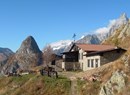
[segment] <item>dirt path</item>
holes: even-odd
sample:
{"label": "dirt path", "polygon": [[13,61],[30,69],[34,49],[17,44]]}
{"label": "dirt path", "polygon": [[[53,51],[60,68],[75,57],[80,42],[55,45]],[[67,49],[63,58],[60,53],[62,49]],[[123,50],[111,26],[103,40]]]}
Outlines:
{"label": "dirt path", "polygon": [[64,76],[70,79],[71,81],[71,91],[70,95],[80,95],[78,93],[77,80],[76,74],[78,73],[75,72],[61,72],[60,75]]}
{"label": "dirt path", "polygon": [[71,95],[78,95],[77,83],[77,79],[75,77],[71,77],[73,78],[70,78],[71,82]]}

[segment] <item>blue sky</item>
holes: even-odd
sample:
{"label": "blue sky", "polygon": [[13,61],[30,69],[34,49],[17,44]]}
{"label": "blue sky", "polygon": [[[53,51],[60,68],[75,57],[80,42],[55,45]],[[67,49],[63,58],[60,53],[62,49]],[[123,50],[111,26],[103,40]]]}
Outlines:
{"label": "blue sky", "polygon": [[76,33],[77,37],[77,39],[81,37],[82,35],[91,33],[98,28],[106,26],[110,20],[117,18],[123,13],[125,12],[128,16],[129,18],[130,14],[130,1],[128,0],[0,0],[0,47],[7,47],[15,51],[19,48],[21,43],[27,36],[31,35],[34,37],[38,44],[41,50],[47,44],[61,40],[73,39],[72,38],[73,34]]}

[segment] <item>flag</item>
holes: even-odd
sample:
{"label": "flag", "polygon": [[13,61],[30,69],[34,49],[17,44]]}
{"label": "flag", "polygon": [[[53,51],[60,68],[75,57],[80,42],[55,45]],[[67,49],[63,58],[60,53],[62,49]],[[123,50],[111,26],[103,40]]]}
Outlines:
{"label": "flag", "polygon": [[75,38],[76,36],[75,32],[72,38]]}

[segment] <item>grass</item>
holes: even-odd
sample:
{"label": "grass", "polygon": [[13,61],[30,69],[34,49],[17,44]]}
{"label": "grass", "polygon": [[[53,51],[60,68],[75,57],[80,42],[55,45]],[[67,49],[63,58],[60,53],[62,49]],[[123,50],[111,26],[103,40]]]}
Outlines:
{"label": "grass", "polygon": [[30,75],[26,75],[21,77],[12,77],[9,79],[13,80],[11,81],[19,85],[21,84],[22,85],[23,84],[31,78],[33,78],[34,75],[32,74],[28,74]]}
{"label": "grass", "polygon": [[0,95],[53,95],[51,94],[56,95],[69,95],[70,92],[70,88],[71,84],[70,80],[64,77],[60,76],[59,77],[58,79],[45,76],[36,75],[30,74],[31,75],[27,75],[20,77],[4,77],[0,78]]}

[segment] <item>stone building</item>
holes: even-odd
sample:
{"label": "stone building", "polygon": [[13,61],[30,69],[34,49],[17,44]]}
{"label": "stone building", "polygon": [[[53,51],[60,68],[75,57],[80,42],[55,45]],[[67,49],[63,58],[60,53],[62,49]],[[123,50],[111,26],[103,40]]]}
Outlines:
{"label": "stone building", "polygon": [[85,71],[91,69],[96,68],[113,61],[117,60],[126,50],[119,47],[117,47],[109,45],[102,45],[86,44],[73,44],[73,45],[69,51],[67,52],[63,52],[63,56],[62,69],[67,70],[81,70]]}

